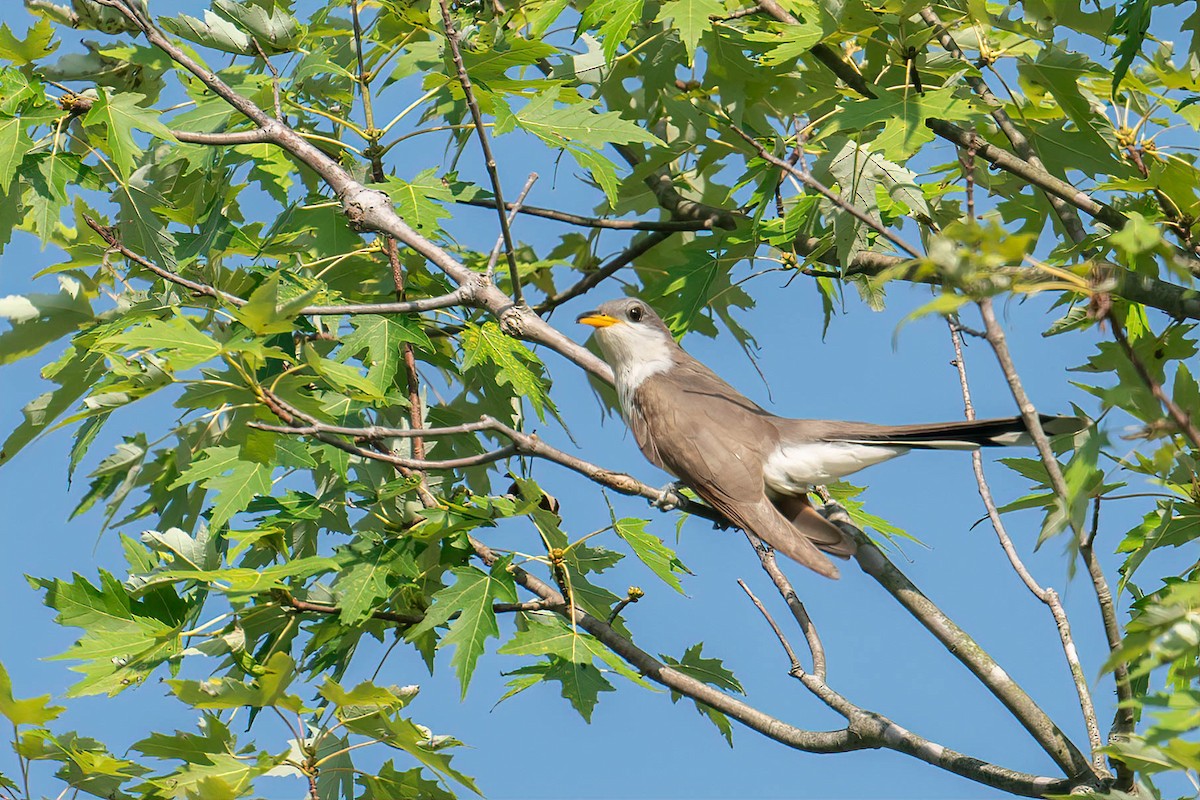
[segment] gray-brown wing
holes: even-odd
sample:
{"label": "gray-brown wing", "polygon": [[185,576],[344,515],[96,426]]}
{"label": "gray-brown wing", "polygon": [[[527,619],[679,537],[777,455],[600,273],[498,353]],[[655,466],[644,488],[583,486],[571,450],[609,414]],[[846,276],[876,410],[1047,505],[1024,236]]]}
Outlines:
{"label": "gray-brown wing", "polygon": [[676,369],[647,378],[634,393],[635,413],[628,414],[639,446],[649,459],[689,484],[703,499],[740,528],[751,531],[779,551],[819,573],[836,579],[837,569],[766,497],[762,470],[767,451],[776,447],[777,436],[769,415],[701,366],[697,369]]}

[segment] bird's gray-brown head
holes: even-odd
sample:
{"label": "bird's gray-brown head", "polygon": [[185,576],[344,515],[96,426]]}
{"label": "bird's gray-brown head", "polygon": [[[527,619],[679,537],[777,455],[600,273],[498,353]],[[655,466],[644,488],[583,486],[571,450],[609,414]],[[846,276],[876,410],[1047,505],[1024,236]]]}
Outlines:
{"label": "bird's gray-brown head", "polygon": [[682,352],[665,323],[649,305],[637,298],[624,298],[603,303],[596,310],[580,315],[576,321],[596,328],[596,338],[606,360],[613,369],[622,406],[626,407],[627,398],[646,378],[670,368]]}

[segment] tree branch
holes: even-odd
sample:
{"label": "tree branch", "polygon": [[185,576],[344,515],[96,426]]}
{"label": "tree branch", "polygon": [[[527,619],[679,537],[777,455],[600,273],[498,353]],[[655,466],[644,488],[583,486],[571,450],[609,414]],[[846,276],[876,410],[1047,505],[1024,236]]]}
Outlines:
{"label": "tree branch", "polygon": [[502,190],[502,184],[478,103],[460,51],[458,33],[455,28],[446,0],[438,0],[447,40],[459,82],[463,90],[484,159],[487,172],[492,186],[494,201],[500,225],[505,254],[509,269],[514,303],[519,307],[524,303],[518,268],[515,257],[515,250]]}
{"label": "tree branch", "polygon": [[[1069,493],[1058,462],[1042,427],[1037,410],[1025,391],[1008,348],[1005,335],[995,316],[991,298],[986,298],[978,303],[985,326],[986,340],[991,346],[1030,434],[1034,441],[1054,492],[1063,504],[1068,502]],[[1092,548],[1092,543],[1084,530],[1076,530],[1076,534],[1080,547],[1080,553],[1092,581],[1109,647],[1114,653],[1121,647],[1120,627],[1107,579]],[[1118,733],[1132,732],[1134,723],[1132,703],[1133,697],[1127,666],[1119,663],[1113,670],[1118,702],[1114,731]],[[1119,781],[1123,786],[1132,780],[1132,772],[1122,767],[1118,772]]]}
{"label": "tree branch", "polygon": [[812,674],[823,682],[826,677],[826,661],[824,649],[815,626],[789,580],[779,566],[773,550],[752,533],[743,531],[753,547],[763,569],[771,579],[804,635],[812,657]]}
{"label": "tree branch", "polygon": [[895,566],[869,538],[855,528],[848,527],[859,547],[855,557],[863,571],[872,577],[902,605],[992,692],[1074,783],[1094,781],[1090,763],[1028,694],[964,631],[948,617]]}
{"label": "tree branch", "polygon": [[[666,231],[671,232],[704,230],[713,228],[711,218],[700,220],[632,220],[589,217],[553,209],[510,203],[505,203],[507,210],[583,227],[603,229],[644,231]],[[464,199],[455,199],[460,204],[478,207],[493,208],[495,203],[490,200]]]}
{"label": "tree branch", "polygon": [[659,244],[669,239],[673,232],[669,231],[658,231],[635,241],[606,264],[587,274],[575,284],[541,301],[533,308],[539,313],[545,313],[587,292]]}
{"label": "tree branch", "polygon": [[1119,230],[1126,224],[1126,216],[1108,205],[1095,200],[1085,192],[1001,148],[991,144],[976,132],[968,131],[943,119],[929,118],[925,120],[926,126],[943,138],[963,148],[972,149],[977,155],[995,166],[1019,177],[1049,194],[1059,198],[1115,230]]}
{"label": "tree branch", "polygon": [[[309,306],[299,309],[297,315],[324,316],[374,314],[399,314],[416,313],[467,304],[470,295],[461,287],[445,295],[409,301],[388,303]],[[169,282],[181,286],[201,295],[224,301],[238,308],[248,304],[246,299],[197,281],[190,280],[157,265],[125,246],[118,238],[113,228],[104,226],[86,214],[82,217],[86,224],[100,235],[114,252],[118,252],[127,259]]]}
{"label": "tree branch", "polygon": [[[281,604],[300,612],[328,615],[339,615],[343,609],[337,606],[306,601],[296,598],[287,590],[279,590],[273,593]],[[416,625],[425,618],[425,614],[418,612],[396,612],[376,610],[369,615],[373,619],[403,625]],[[541,600],[521,603],[494,603],[492,609],[494,613],[509,613],[544,610],[551,608],[549,604]],[[458,618],[460,612],[455,612],[450,619]]]}
{"label": "tree branch", "polygon": [[[1068,618],[1058,594],[1054,589],[1040,586],[1029,571],[1017,552],[1003,522],[984,473],[982,457],[978,449],[972,453],[972,462],[978,490],[1000,544],[1014,570],[1030,592],[1048,607],[1055,622],[1065,658],[1072,676],[1089,740],[1093,767],[1099,776],[1107,773],[1104,756],[1100,751],[1103,742],[1089,686],[1075,646]],[[954,362],[959,376],[965,415],[968,420],[976,419],[967,376],[960,331],[950,322],[952,342],[955,354]]]}
{"label": "tree branch", "polygon": [[1122,322],[1110,313],[1104,317],[1111,325],[1114,338],[1144,383],[1154,396],[1166,409],[1168,414],[1179,430],[1191,443],[1193,448],[1200,451],[1200,431],[1192,420],[1190,414],[1173,401],[1164,389],[1161,383],[1156,380],[1129,342]]}
{"label": "tree branch", "polygon": [[731,121],[726,119],[727,124],[756,151],[759,157],[790,174],[807,187],[817,192],[839,208],[853,216],[889,241],[899,249],[907,253],[913,258],[921,258],[920,252],[906,242],[879,221],[836,194],[813,177],[808,171],[774,155],[770,152],[754,138]]}
{"label": "tree branch", "polygon": [[[673,669],[639,648],[606,623],[567,603],[557,590],[519,567],[512,567],[511,572],[516,583],[543,600],[625,660],[650,680],[714,709],[767,737],[793,749],[817,753],[846,752],[863,749],[889,748],[988,786],[1021,795],[1033,797],[1069,791],[1072,784],[1066,780],[1035,776],[1007,769],[975,759],[923,739],[879,715],[864,712],[849,720],[846,728],[834,731],[809,731],[790,725],[712,687]],[[485,544],[471,537],[470,542],[485,565],[495,564],[496,556]],[[838,696],[830,690],[826,693],[833,698]]]}
{"label": "tree branch", "polygon": [[[653,502],[667,501],[687,513],[724,524],[728,524],[716,511],[673,491],[663,498],[663,491],[643,483],[626,474],[612,471],[570,455],[547,444],[535,435],[522,433],[491,417],[483,417],[477,422],[445,428],[399,429],[376,426],[357,428],[326,424],[297,409],[263,387],[258,387],[265,405],[288,425],[278,427],[253,420],[247,424],[261,430],[288,435],[307,435],[356,455],[410,469],[452,469],[495,462],[516,455],[540,458],[559,464],[621,494],[640,497]],[[358,447],[340,437],[349,436],[355,441],[376,442],[390,438],[431,437],[455,435],[486,431],[497,433],[511,442],[507,447],[460,459],[437,461],[407,459]]]}

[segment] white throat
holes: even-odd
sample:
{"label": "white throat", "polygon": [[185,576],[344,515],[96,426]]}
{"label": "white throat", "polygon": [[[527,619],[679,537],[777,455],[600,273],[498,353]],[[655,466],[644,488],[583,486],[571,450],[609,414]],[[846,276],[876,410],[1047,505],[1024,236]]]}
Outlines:
{"label": "white throat", "polygon": [[621,323],[597,331],[597,339],[609,364],[613,367],[616,387],[622,412],[628,415],[633,408],[633,393],[647,378],[670,369],[674,362],[672,355],[675,345],[661,330]]}

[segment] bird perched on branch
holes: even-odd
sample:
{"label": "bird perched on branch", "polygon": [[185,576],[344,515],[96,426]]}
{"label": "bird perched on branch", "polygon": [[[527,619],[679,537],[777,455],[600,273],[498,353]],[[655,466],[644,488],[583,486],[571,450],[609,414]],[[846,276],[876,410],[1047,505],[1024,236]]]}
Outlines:
{"label": "bird perched on branch", "polygon": [[[672,474],[735,525],[756,535],[780,552],[827,577],[838,578],[838,569],[824,554],[847,558],[855,553],[855,541],[818,512],[807,497],[811,489],[916,449],[971,450],[981,447],[1027,444],[1032,442],[1021,417],[894,426],[857,422],[783,418],[769,413],[745,397],[680,347],[656,312],[638,298],[608,301],[576,321],[595,328],[597,341],[614,374],[621,412],[645,457]],[[1086,424],[1079,418],[1042,415],[1042,426],[1049,435],[1076,432]]]}

